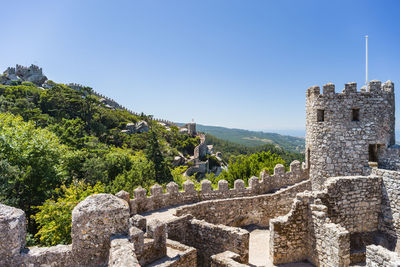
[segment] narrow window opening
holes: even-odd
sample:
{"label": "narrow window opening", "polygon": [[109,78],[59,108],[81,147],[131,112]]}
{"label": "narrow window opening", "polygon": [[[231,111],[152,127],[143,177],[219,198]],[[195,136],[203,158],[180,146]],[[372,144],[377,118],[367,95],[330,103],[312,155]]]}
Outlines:
{"label": "narrow window opening", "polygon": [[324,110],[320,109],[318,109],[317,112],[317,121],[319,122],[323,122],[325,118],[324,114]]}
{"label": "narrow window opening", "polygon": [[378,162],[378,151],[379,145],[377,144],[369,144],[369,162]]}
{"label": "narrow window opening", "polygon": [[307,151],[306,160],[308,170],[310,167],[310,150],[308,147]]}
{"label": "narrow window opening", "polygon": [[352,109],[352,121],[359,121],[359,117],[360,109],[356,108],[358,109]]}

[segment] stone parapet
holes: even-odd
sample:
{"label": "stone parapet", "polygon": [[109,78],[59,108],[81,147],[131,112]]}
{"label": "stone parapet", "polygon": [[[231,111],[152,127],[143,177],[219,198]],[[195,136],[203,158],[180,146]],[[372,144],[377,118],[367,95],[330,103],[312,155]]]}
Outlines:
{"label": "stone parapet", "polygon": [[269,226],[269,220],[277,216],[283,215],[290,211],[291,204],[296,194],[311,189],[310,181],[304,181],[271,194],[267,194],[263,195],[246,197],[205,201],[191,205],[184,206],[176,209],[176,215],[179,216],[190,215],[197,219],[203,220],[203,219],[210,223],[217,224],[222,224],[237,227],[253,224],[256,224],[260,226]]}
{"label": "stone parapet", "polygon": [[249,186],[245,188],[245,184],[243,180],[235,180],[233,189],[228,189],[228,182],[224,180],[219,181],[217,190],[211,189],[211,182],[204,180],[201,183],[201,191],[196,191],[193,182],[188,180],[183,185],[183,191],[179,191],[178,185],[171,181],[166,188],[166,193],[163,193],[162,188],[158,185],[153,185],[150,190],[151,194],[148,197],[146,190],[140,187],[134,190],[134,198],[130,200],[131,214],[141,213],[177,205],[193,203],[207,200],[233,198],[258,195],[267,193],[285,186],[292,185],[308,179],[308,171],[301,166],[299,161],[293,161],[290,165],[290,171],[286,173],[283,165],[279,164],[274,168],[274,174],[270,176],[267,172],[261,172],[260,177],[253,177],[249,179]]}
{"label": "stone parapet", "polygon": [[109,254],[108,267],[138,267],[139,263],[135,255],[133,243],[130,242],[128,237],[120,236],[116,236],[111,238],[111,242]]}
{"label": "stone parapet", "polygon": [[108,258],[108,250],[110,246],[110,239],[112,235],[128,235],[129,207],[125,201],[115,196],[108,194],[96,194],[88,197],[77,205],[72,212],[72,225],[71,229],[72,243],[72,248],[78,262],[87,266],[104,264]]}
{"label": "stone parapet", "polygon": [[371,245],[366,247],[366,266],[371,267],[389,267],[400,266],[400,257],[398,253],[390,251],[381,246],[373,245]]}
{"label": "stone parapet", "polygon": [[25,214],[22,210],[0,204],[0,266],[5,266],[14,264],[17,257],[19,257],[21,251],[24,247],[26,242],[26,218]]}

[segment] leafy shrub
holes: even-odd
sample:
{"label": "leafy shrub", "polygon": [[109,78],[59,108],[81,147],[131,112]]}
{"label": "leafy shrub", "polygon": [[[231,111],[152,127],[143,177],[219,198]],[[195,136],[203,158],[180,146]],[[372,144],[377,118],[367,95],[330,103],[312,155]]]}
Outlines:
{"label": "leafy shrub", "polygon": [[39,226],[38,231],[35,236],[38,240],[40,245],[45,246],[52,246],[58,244],[71,244],[71,229],[72,211],[75,206],[81,201],[92,194],[103,193],[105,192],[105,186],[101,183],[91,186],[81,181],[75,181],[69,186],[63,185],[55,190],[55,194],[60,195],[57,199],[47,199],[44,204],[36,207],[39,211],[32,217]]}

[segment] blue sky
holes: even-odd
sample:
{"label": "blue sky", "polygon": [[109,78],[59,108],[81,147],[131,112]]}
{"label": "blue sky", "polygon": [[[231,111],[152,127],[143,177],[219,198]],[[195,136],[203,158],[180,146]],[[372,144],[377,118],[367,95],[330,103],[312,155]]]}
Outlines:
{"label": "blue sky", "polygon": [[[341,91],[345,82],[356,81],[360,88],[364,83],[364,35],[369,34],[369,78],[385,81],[391,79],[399,87],[400,71],[400,1],[273,1],[203,0],[195,1],[181,0],[111,1],[1,1],[1,14],[0,71],[5,70],[7,66],[38,64],[49,78],[57,82],[75,82],[90,86],[133,110],[178,122],[189,122],[193,118],[197,123],[255,130],[300,130],[305,128],[305,90],[310,86],[332,82],[336,84],[336,91]],[[399,103],[398,92],[395,100]],[[399,108],[396,114],[399,119]]]}

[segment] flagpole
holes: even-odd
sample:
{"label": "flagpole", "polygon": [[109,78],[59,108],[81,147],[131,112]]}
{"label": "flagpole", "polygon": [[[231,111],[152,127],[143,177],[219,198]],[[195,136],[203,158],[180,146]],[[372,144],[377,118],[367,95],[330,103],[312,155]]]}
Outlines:
{"label": "flagpole", "polygon": [[365,68],[366,81],[367,91],[368,89],[368,35],[366,35],[365,38],[366,44],[365,42],[366,48],[366,70]]}

